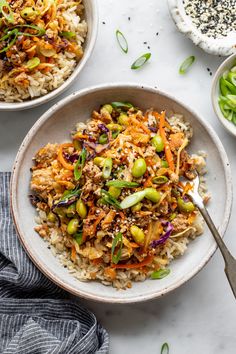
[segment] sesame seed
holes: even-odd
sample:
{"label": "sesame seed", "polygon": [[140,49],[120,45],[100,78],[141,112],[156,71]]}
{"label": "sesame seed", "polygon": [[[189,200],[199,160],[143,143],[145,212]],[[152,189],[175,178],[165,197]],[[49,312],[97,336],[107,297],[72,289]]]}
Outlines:
{"label": "sesame seed", "polygon": [[202,33],[209,37],[214,38],[222,37],[227,36],[228,32],[236,31],[236,13],[235,9],[236,1],[234,0],[204,0],[206,1],[198,0],[185,0],[183,1],[186,14],[191,17],[193,23]]}

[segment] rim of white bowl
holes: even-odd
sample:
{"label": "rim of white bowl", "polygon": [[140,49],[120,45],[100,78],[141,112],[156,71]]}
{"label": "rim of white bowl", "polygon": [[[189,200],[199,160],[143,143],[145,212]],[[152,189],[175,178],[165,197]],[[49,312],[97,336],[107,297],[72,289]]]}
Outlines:
{"label": "rim of white bowl", "polygon": [[72,100],[87,94],[110,88],[119,88],[120,90],[129,88],[148,91],[152,93],[157,93],[168,98],[182,106],[198,119],[208,132],[218,149],[221,160],[224,167],[224,174],[226,182],[226,204],[223,222],[219,229],[223,239],[229,221],[232,205],[232,181],[231,170],[227,155],[219,138],[211,126],[190,108],[177,99],[162,91],[153,88],[149,86],[132,83],[124,83],[109,83],[90,87],[73,93],[54,105],[46,112],[39,119],[33,126],[27,134],[21,145],[17,154],[13,168],[11,179],[10,193],[11,211],[14,223],[20,240],[27,253],[33,262],[41,272],[57,285],[63,289],[74,295],[90,300],[107,303],[137,303],[161,297],[171,292],[179,287],[195,276],[208,262],[216,251],[217,247],[216,243],[214,242],[207,255],[198,266],[172,285],[159,292],[151,292],[145,295],[134,296],[133,298],[126,299],[121,296],[114,299],[112,296],[103,297],[98,295],[94,296],[87,291],[77,290],[56,277],[52,273],[48,271],[45,265],[35,256],[35,252],[27,243],[25,239],[24,234],[20,229],[17,211],[17,206],[16,193],[19,168],[24,157],[24,153],[30,140],[34,137],[38,129],[50,116]]}
{"label": "rim of white bowl", "polygon": [[231,68],[234,61],[236,64],[236,54],[233,54],[225,60],[223,62],[218,68],[214,76],[212,84],[211,95],[212,105],[215,113],[218,119],[225,129],[231,134],[235,137],[236,137],[236,125],[226,119],[223,115],[221,111],[218,103],[218,99],[220,94],[219,87],[219,80],[223,73],[227,70]]}
{"label": "rim of white bowl", "polygon": [[43,96],[38,97],[31,100],[27,100],[22,102],[15,102],[11,103],[0,101],[0,111],[14,111],[30,109],[46,103],[55,98],[61,94],[70,87],[82,70],[90,57],[91,56],[95,46],[98,32],[98,20],[99,22],[98,7],[97,0],[91,0],[92,14],[93,17],[92,20],[93,23],[90,29],[90,38],[86,46],[85,52],[81,60],[79,61],[71,75],[69,76],[61,86]]}
{"label": "rim of white bowl", "polygon": [[230,32],[228,35],[221,38],[212,38],[202,34],[192,22],[190,17],[186,13],[183,6],[183,0],[168,0],[168,4],[170,13],[175,24],[179,30],[181,32],[186,35],[190,39],[191,39],[193,43],[201,48],[206,52],[210,54],[217,55],[227,56],[232,54],[236,52],[235,43],[235,36],[233,32]]}

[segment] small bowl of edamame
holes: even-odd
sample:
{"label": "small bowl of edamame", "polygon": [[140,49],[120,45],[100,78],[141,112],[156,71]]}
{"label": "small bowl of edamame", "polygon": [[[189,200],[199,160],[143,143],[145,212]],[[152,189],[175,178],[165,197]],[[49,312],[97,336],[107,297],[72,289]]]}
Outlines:
{"label": "small bowl of edamame", "polygon": [[211,95],[212,103],[215,113],[219,120],[227,131],[236,137],[236,54],[233,54],[224,61],[219,67],[213,79]]}

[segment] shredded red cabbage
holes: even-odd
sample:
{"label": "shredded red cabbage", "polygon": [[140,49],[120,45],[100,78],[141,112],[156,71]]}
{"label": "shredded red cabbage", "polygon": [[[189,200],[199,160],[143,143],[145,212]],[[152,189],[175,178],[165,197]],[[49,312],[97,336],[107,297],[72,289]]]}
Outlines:
{"label": "shredded red cabbage", "polygon": [[167,240],[170,236],[174,228],[172,224],[169,222],[164,222],[166,223],[163,223],[165,227],[166,225],[166,231],[164,235],[163,234],[159,240],[155,240],[150,243],[152,244],[150,244],[152,248],[155,248],[160,245],[166,242]]}
{"label": "shredded red cabbage", "polygon": [[91,142],[86,141],[85,140],[84,145],[89,147],[94,150],[96,150],[94,151],[98,154],[104,150],[106,150],[109,146],[109,142],[108,144],[104,144],[104,145]]}
{"label": "shredded red cabbage", "polygon": [[157,127],[155,127],[148,125],[148,129],[153,132],[157,132]]}
{"label": "shredded red cabbage", "polygon": [[98,124],[99,129],[103,132],[106,133],[110,132],[109,131],[109,129],[103,124]]}

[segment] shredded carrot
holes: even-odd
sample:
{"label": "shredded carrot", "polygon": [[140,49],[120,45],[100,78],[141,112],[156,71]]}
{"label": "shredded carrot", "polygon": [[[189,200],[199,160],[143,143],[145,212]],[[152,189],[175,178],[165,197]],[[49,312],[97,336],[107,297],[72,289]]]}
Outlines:
{"label": "shredded carrot", "polygon": [[74,263],[76,259],[76,249],[74,245],[72,245],[71,250],[71,259]]}
{"label": "shredded carrot", "polygon": [[141,246],[139,245],[138,244],[134,242],[130,242],[131,247],[134,248],[138,248]]}
{"label": "shredded carrot", "polygon": [[149,176],[144,183],[144,187],[147,188],[145,187],[149,187],[153,186],[152,179],[154,177],[150,176]]}
{"label": "shredded carrot", "polygon": [[130,120],[131,122],[134,126],[139,128],[143,130],[146,134],[150,135],[151,132],[150,131],[146,126],[146,125],[136,119],[131,117]]}
{"label": "shredded carrot", "polygon": [[87,218],[92,218],[96,217],[96,218],[93,224],[88,226],[85,224],[83,228],[83,233],[82,237],[83,241],[86,241],[87,236],[95,236],[97,226],[104,217],[105,217],[106,214],[102,209],[98,215],[98,216],[93,215],[89,215]]}
{"label": "shredded carrot", "polygon": [[126,219],[125,218],[125,217],[124,213],[120,211],[119,214],[122,220]]}
{"label": "shredded carrot", "polygon": [[89,137],[89,136],[85,134],[81,134],[81,132],[76,133],[73,137],[73,139],[86,139],[86,141]]}
{"label": "shredded carrot", "polygon": [[151,263],[154,257],[153,255],[148,255],[144,260],[138,263],[128,264],[112,264],[112,266],[110,267],[117,269],[131,269],[140,268],[147,265]]}
{"label": "shredded carrot", "polygon": [[63,149],[66,148],[70,147],[74,147],[72,143],[64,143],[60,145],[58,153],[58,159],[59,161],[65,169],[70,170],[74,170],[74,166],[66,161],[63,155]]}
{"label": "shredded carrot", "polygon": [[102,257],[101,257],[99,258],[98,258],[91,260],[91,263],[94,265],[98,265],[102,263],[103,261]]}
{"label": "shredded carrot", "polygon": [[166,159],[169,165],[169,168],[173,171],[175,170],[174,163],[173,155],[170,148],[168,140],[166,136],[165,129],[164,130],[165,124],[165,111],[164,111],[160,114],[156,112],[153,112],[155,118],[159,120],[159,128],[160,134],[163,140],[165,147],[165,153]]}
{"label": "shredded carrot", "polygon": [[116,215],[116,211],[112,210],[110,210],[104,219],[101,225],[103,226],[101,227],[109,226],[107,225],[111,224],[114,219],[115,215]]}
{"label": "shredded carrot", "polygon": [[105,268],[104,273],[104,275],[112,280],[114,280],[116,277],[116,270],[112,268]]}

